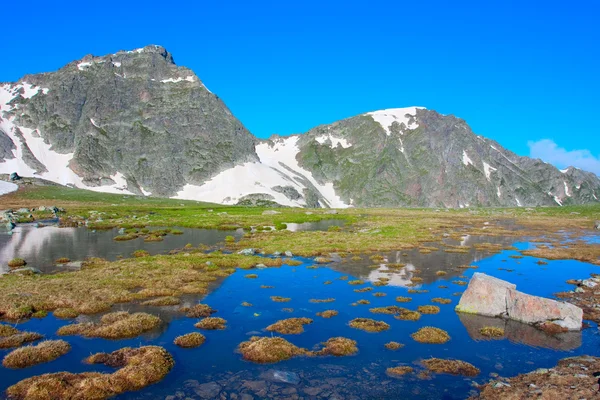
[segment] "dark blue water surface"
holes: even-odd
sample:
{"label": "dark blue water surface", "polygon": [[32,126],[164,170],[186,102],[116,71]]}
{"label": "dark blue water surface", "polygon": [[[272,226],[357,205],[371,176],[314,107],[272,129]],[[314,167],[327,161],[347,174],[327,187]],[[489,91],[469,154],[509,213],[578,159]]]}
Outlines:
{"label": "dark blue water surface", "polygon": [[[187,398],[329,398],[333,399],[398,398],[464,399],[474,390],[473,383],[484,383],[496,374],[510,376],[543,367],[552,367],[561,358],[584,354],[597,355],[600,343],[599,331],[595,324],[581,332],[550,336],[524,324],[499,322],[505,327],[507,338],[502,340],[480,340],[478,329],[500,321],[482,317],[457,315],[454,309],[460,297],[455,294],[467,288],[452,282],[458,280],[467,281],[474,272],[482,272],[517,284],[517,289],[533,295],[552,297],[555,292],[573,289],[565,280],[587,278],[593,272],[598,272],[598,267],[577,261],[549,261],[547,265],[538,265],[536,257],[509,258],[518,251],[509,251],[487,256],[472,250],[466,254],[447,253],[441,250],[426,255],[413,251],[386,253],[388,261],[407,263],[407,267],[399,272],[387,271],[385,266],[373,268],[373,262],[363,255],[362,260],[341,262],[309,269],[313,263],[311,259],[296,258],[304,263],[300,266],[256,270],[259,279],[244,278],[248,271],[237,271],[203,299],[190,297],[184,300],[188,303],[203,302],[219,311],[214,315],[227,319],[227,329],[223,331],[201,331],[207,338],[206,344],[196,349],[181,349],[172,344],[175,337],[198,330],[193,326],[197,320],[184,317],[173,307],[152,308],[135,305],[119,305],[115,310],[146,311],[160,315],[165,322],[161,330],[133,339],[116,341],[67,337],[73,348],[70,353],[53,362],[22,370],[11,370],[0,367],[0,390],[30,376],[50,372],[113,371],[107,367],[82,364],[84,358],[96,352],[109,352],[126,346],[155,345],[164,346],[175,357],[175,367],[164,381],[138,392],[121,395],[121,399]],[[347,357],[300,357],[270,365],[259,365],[244,361],[236,349],[239,343],[253,336],[272,336],[263,329],[278,320],[290,317],[308,317],[314,320],[301,335],[282,335],[296,345],[310,349],[332,337],[343,336],[358,341],[359,354]],[[433,375],[428,379],[419,379],[420,360],[428,357],[455,358],[470,362],[482,371],[476,378]],[[371,314],[368,308],[393,305],[414,309],[425,304],[436,304],[442,309],[438,315],[424,315],[417,322],[396,320],[390,315]],[[434,326],[448,331],[452,340],[442,345],[417,343],[409,336],[423,326]],[[70,323],[50,317],[25,322],[18,328],[43,333],[49,339],[56,338],[55,332],[60,326]],[[348,322],[357,316],[386,321],[392,329],[378,333],[368,333],[348,327]],[[418,269],[425,283],[416,287],[429,293],[409,294],[407,285],[414,269]],[[412,365],[417,373],[396,378],[386,375],[386,368],[399,365]],[[390,286],[374,287],[372,292],[356,293],[354,289],[368,286],[380,276],[390,276]],[[328,309],[338,310],[340,314],[330,319],[319,318],[315,313]],[[402,342],[406,347],[396,351],[387,350],[383,345],[390,341]],[[433,297],[449,298],[453,303],[441,305],[430,302]],[[288,372],[292,383],[282,382],[274,371]],[[269,298],[274,295],[292,298],[288,303],[275,303]],[[313,304],[309,299],[336,298],[333,303]],[[355,286],[340,277],[365,280],[365,285]],[[413,297],[410,303],[396,303],[396,296]],[[455,270],[456,265],[473,264],[477,269]],[[513,244],[519,249],[531,248],[533,244],[523,242]],[[350,305],[360,299],[369,299],[370,305]],[[449,271],[446,276],[439,277],[434,273],[439,270]],[[385,297],[374,297],[375,292],[387,293]],[[243,301],[253,303],[252,307],[240,306]],[[273,285],[273,289],[261,289],[260,285]],[[1,349],[0,358],[9,352]]]}

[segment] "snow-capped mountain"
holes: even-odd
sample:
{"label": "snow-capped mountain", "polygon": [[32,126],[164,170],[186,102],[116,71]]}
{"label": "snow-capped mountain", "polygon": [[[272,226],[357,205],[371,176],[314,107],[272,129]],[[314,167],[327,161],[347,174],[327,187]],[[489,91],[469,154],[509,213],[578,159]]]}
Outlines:
{"label": "snow-capped mountain", "polygon": [[65,185],[106,192],[162,196],[233,204],[250,199],[267,200],[290,206],[341,208],[351,206],[417,206],[440,207],[560,205],[596,202],[600,197],[600,180],[596,175],[573,168],[561,171],[541,161],[517,156],[495,142],[474,134],[464,120],[420,107],[399,108],[370,112],[312,129],[304,134],[258,140],[235,118],[219,98],[208,90],[191,70],[176,66],[170,53],[160,46],[149,46],[100,57],[89,56],[66,65],[57,72],[26,76],[17,83],[0,84],[0,172],[39,177]]}

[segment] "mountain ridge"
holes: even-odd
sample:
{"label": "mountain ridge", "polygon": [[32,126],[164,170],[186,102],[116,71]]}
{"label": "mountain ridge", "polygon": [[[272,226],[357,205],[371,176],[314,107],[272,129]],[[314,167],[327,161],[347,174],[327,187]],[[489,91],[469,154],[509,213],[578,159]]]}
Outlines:
{"label": "mountain ridge", "polygon": [[513,206],[580,204],[597,202],[600,195],[600,179],[593,174],[570,167],[563,172],[542,161],[516,155],[494,141],[475,134],[464,120],[421,107],[410,107],[373,111],[315,127],[304,133],[260,139],[253,136],[218,97],[208,90],[192,70],[176,65],[172,56],[164,47],[153,45],[103,56],[87,55],[53,72],[24,76],[19,82],[0,84],[0,173],[16,172],[24,176],[37,176],[63,184],[101,191],[191,199],[231,204],[260,200],[289,206],[318,207],[364,206],[369,207],[419,206],[432,207]]}

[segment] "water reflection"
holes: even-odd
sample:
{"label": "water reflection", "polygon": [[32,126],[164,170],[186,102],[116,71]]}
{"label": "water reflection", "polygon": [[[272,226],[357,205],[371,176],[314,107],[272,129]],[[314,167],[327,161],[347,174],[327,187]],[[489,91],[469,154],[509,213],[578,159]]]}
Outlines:
{"label": "water reflection", "polygon": [[477,315],[458,313],[460,321],[466,329],[470,337],[475,340],[487,340],[487,338],[480,333],[480,329],[484,327],[496,327],[504,329],[505,334],[504,338],[514,343],[520,343],[530,346],[565,351],[577,349],[582,345],[582,332],[576,331],[554,334],[549,334],[530,325],[524,324],[516,321]]}

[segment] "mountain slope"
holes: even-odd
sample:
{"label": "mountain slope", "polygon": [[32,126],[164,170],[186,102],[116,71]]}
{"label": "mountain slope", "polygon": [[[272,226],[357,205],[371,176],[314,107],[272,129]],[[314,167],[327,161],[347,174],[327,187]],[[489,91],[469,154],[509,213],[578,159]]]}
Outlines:
{"label": "mountain slope", "polygon": [[253,137],[231,113],[219,98],[210,92],[191,70],[176,66],[171,55],[162,46],[147,47],[100,57],[89,56],[66,65],[57,72],[25,76],[20,82],[0,85],[0,173],[16,172],[24,176],[38,176],[58,183],[107,192],[140,194],[234,204],[258,200],[274,201],[282,205],[312,207],[383,207],[406,206],[444,207],[565,205],[597,202],[600,197],[600,180],[596,175],[573,168],[562,171],[541,161],[517,156],[495,142],[474,134],[464,120],[419,107],[375,111],[314,128],[304,134],[260,140]]}
{"label": "mountain slope", "polygon": [[105,191],[172,196],[187,183],[200,183],[224,169],[243,162],[258,160],[254,148],[255,139],[231,113],[219,98],[211,93],[189,69],[175,66],[171,54],[160,46],[148,46],[142,49],[99,57],[89,56],[65,66],[57,72],[25,76],[19,83],[0,85],[0,163],[0,172],[15,172],[27,176],[35,175],[56,182]]}

